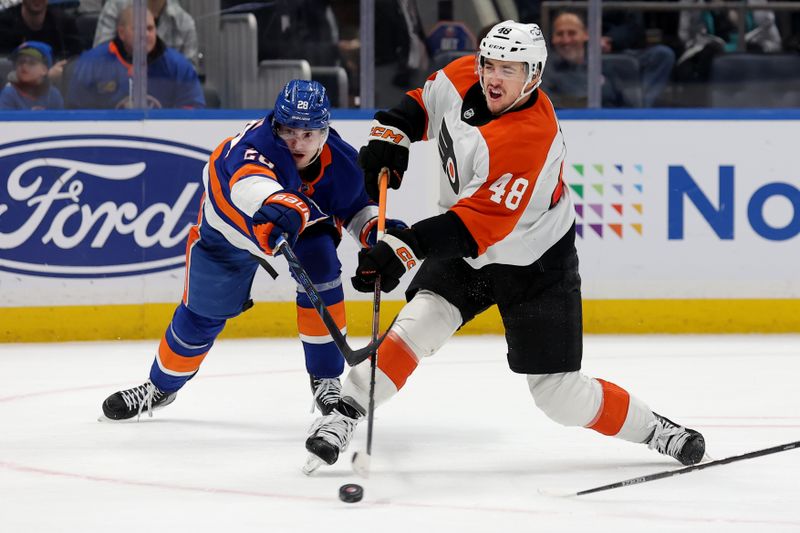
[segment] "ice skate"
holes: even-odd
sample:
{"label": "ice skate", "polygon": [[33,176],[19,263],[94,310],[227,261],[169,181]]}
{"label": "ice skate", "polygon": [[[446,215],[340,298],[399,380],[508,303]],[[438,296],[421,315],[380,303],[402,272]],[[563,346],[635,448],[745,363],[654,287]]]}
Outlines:
{"label": "ice skate", "polygon": [[317,378],[310,376],[311,387],[313,394],[314,402],[312,405],[312,413],[315,405],[323,415],[327,415],[331,413],[340,401],[341,397],[341,383],[339,378]]}
{"label": "ice skate", "polygon": [[360,420],[360,415],[351,407],[342,402],[329,414],[318,418],[312,425],[309,431],[310,435],[306,441],[306,448],[311,454],[303,470],[313,472],[319,465],[312,459],[316,458],[329,465],[335,464],[341,452],[346,450],[352,437],[355,428]]}
{"label": "ice skate", "polygon": [[694,430],[681,426],[654,412],[655,419],[655,427],[652,435],[647,442],[650,449],[654,449],[662,454],[670,456],[687,466],[699,463],[705,455],[705,443],[702,434]]}
{"label": "ice skate", "polygon": [[178,392],[165,393],[158,388],[149,379],[143,384],[133,388],[117,392],[108,397],[103,403],[102,407],[105,417],[110,420],[127,420],[135,416],[139,417],[143,412],[147,412],[151,418],[153,410],[164,407],[175,400]]}

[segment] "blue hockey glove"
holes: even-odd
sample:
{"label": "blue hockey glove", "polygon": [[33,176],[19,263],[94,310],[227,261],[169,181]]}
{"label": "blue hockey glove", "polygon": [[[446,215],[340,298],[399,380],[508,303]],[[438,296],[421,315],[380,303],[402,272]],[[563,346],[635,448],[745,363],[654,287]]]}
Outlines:
{"label": "blue hockey glove", "polygon": [[351,280],[353,287],[360,292],[370,292],[374,291],[376,277],[381,275],[381,290],[388,293],[397,286],[401,277],[420,263],[422,258],[419,251],[419,245],[413,229],[406,229],[388,229],[384,238],[371,248],[360,250],[358,257],[359,261],[355,275]]}
{"label": "blue hockey glove", "polygon": [[279,237],[284,233],[288,235],[289,244],[293,245],[308,223],[310,218],[310,208],[300,193],[281,191],[268,197],[262,206],[253,216],[254,232],[259,244],[266,254],[273,255],[274,248]]}
{"label": "blue hockey glove", "polygon": [[[373,219],[374,223],[367,233],[366,238],[362,241],[362,245],[369,247],[374,246],[377,240],[377,219]],[[393,229],[405,229],[409,226],[401,220],[397,219],[386,219],[385,224],[386,230]]]}

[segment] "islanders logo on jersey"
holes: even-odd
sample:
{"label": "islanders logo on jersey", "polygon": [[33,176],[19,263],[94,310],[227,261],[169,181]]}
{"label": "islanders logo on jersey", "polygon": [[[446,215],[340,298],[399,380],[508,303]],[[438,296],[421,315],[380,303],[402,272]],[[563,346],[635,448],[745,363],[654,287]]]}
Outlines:
{"label": "islanders logo on jersey", "polygon": [[0,146],[0,270],[37,276],[86,278],[135,275],[183,267],[186,235],[195,221],[202,192],[201,171],[211,152],[201,148],[159,139],[114,135],[72,135],[31,139]]}

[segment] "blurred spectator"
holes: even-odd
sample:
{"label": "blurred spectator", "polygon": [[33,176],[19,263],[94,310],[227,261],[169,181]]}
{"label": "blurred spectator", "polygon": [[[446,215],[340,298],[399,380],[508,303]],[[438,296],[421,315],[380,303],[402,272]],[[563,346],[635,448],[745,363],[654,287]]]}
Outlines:
{"label": "blurred spectator", "polygon": [[[165,45],[175,49],[189,59],[197,69],[198,63],[198,40],[195,23],[190,14],[179,4],[178,0],[147,0],[148,9],[154,14],[158,35]],[[132,4],[131,0],[106,0],[98,20],[94,38],[94,46],[104,43],[113,39],[115,35],[119,16],[124,9]]]}
{"label": "blurred spectator", "polygon": [[416,2],[415,0],[376,0],[375,5],[375,105],[380,108],[394,105],[405,93],[409,88],[420,87],[429,74],[429,55]]}
{"label": "blurred spectator", "polygon": [[80,0],[78,8],[78,13],[84,14],[87,13],[99,13],[102,9],[104,3],[103,0]]}
{"label": "blurred spectator", "polygon": [[50,81],[56,83],[61,79],[66,59],[81,52],[81,46],[75,21],[61,10],[48,6],[48,0],[22,0],[21,4],[0,11],[0,54],[9,54],[22,43],[28,41],[37,41],[46,43],[51,46],[53,58],[57,61],[50,68],[49,75]]}
{"label": "blurred spectator", "polygon": [[27,110],[62,109],[64,105],[62,96],[58,89],[52,86],[48,78],[48,72],[52,64],[52,49],[48,44],[37,41],[30,41],[21,45],[13,51],[11,58],[15,65],[15,70],[10,76],[9,82],[0,93],[0,109]]}
{"label": "blurred spectator", "polygon": [[[724,44],[724,51],[732,52],[737,50],[739,41],[738,28],[739,11],[735,9],[719,10],[710,11],[681,11],[679,33],[682,40],[688,43],[700,36],[713,36],[719,38]],[[781,51],[781,37],[775,21],[775,15],[772,10],[760,9],[745,12],[745,33],[744,38],[747,52],[757,52],[772,53]],[[767,0],[747,0],[747,4],[753,6],[768,6]],[[690,4],[705,3],[705,0],[681,0],[682,3]]]}
{"label": "blurred spectator", "polygon": [[541,0],[514,0],[514,4],[516,5],[518,16],[517,21],[525,23],[533,23],[540,24],[540,20]]}
{"label": "blurred spectator", "polygon": [[795,11],[784,15],[788,18],[788,26],[789,30],[784,38],[783,47],[785,51],[800,53],[800,11]]}
{"label": "blurred spectator", "polygon": [[440,20],[436,24],[430,31],[426,40],[428,50],[431,56],[443,53],[467,51],[475,51],[477,46],[475,37],[466,25],[460,22],[449,20]]}
{"label": "blurred spectator", "polygon": [[[555,18],[552,25],[551,52],[544,71],[541,87],[551,99],[554,105],[559,108],[587,107],[588,76],[586,60],[586,45],[589,39],[587,28],[581,16],[574,12],[561,12]],[[632,107],[634,103],[625,100],[625,93],[620,86],[620,80],[603,76],[601,92],[603,107]]]}
{"label": "blurred spectator", "polygon": [[[675,53],[676,57],[679,57],[684,48],[683,44],[678,35],[679,17],[680,13],[677,11],[646,11],[642,13],[644,22],[646,41],[647,45],[663,44],[671,48]],[[665,4],[676,4],[677,0],[647,0]]]}
{"label": "blurred spectator", "polygon": [[360,80],[360,7],[357,2],[350,0],[331,0],[330,2],[339,31],[337,46],[340,59],[347,73],[349,81],[349,89],[350,105],[356,105],[360,92],[359,84]]}
{"label": "blurred spectator", "polygon": [[[708,81],[710,73],[711,64],[715,56],[721,53],[736,51],[739,43],[738,26],[739,11],[731,9],[710,11],[686,10],[680,12],[679,35],[686,49],[679,59],[675,77],[682,81]],[[746,11],[744,40],[747,52],[780,52],[782,48],[781,37],[775,21],[774,11],[769,10]],[[748,5],[767,5],[766,0],[748,0]],[[705,0],[680,0],[685,4],[705,3]]]}
{"label": "blurred spectator", "polygon": [[328,66],[339,66],[338,48],[339,34],[337,22],[329,0],[275,0],[268,2],[255,3],[251,0],[222,0],[221,6],[224,13],[252,12],[256,18],[258,29],[258,59],[306,59],[311,65]]}
{"label": "blurred spectator", "polygon": [[[130,108],[129,83],[132,73],[132,59],[134,35],[132,7],[127,7],[120,13],[117,29],[117,36],[109,42],[101,44],[83,54],[78,61],[70,81],[67,97],[68,107],[87,108]],[[190,62],[176,50],[168,47],[156,34],[155,22],[152,14],[148,9],[146,28],[148,74],[148,108],[205,108],[203,93],[196,72]]]}
{"label": "blurred spectator", "polygon": [[603,34],[601,38],[601,48],[603,53],[624,53],[635,57],[639,63],[643,103],[644,107],[653,107],[669,82],[675,61],[675,52],[667,46],[660,44],[648,45],[642,12],[631,10],[609,10],[603,12]]}

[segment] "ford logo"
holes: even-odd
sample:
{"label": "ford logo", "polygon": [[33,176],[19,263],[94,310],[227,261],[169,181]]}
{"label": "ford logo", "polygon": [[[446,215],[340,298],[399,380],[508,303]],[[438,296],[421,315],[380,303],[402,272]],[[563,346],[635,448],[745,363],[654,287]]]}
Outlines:
{"label": "ford logo", "polygon": [[40,138],[0,145],[0,270],[31,275],[57,277],[100,277],[137,275],[182,267],[184,263],[185,239],[196,218],[202,191],[200,180],[203,167],[210,154],[208,150],[174,142],[150,138],[110,135],[83,135]]}

